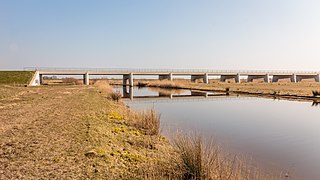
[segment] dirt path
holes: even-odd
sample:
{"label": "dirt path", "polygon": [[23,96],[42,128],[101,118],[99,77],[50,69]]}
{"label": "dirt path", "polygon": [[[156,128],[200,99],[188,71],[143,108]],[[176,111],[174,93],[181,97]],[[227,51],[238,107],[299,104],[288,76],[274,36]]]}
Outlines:
{"label": "dirt path", "polygon": [[79,120],[82,114],[84,97],[79,89],[44,88],[32,88],[13,97],[0,101],[4,107],[0,112],[0,137],[0,179],[33,178],[40,174],[42,178],[65,178],[84,177],[87,173],[83,163],[86,159],[83,151],[86,146],[85,129],[85,124]]}

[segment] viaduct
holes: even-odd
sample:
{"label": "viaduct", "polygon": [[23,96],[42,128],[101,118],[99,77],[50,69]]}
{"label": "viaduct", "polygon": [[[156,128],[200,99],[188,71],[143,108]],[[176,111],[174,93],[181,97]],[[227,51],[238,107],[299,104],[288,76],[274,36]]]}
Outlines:
{"label": "viaduct", "polygon": [[133,86],[134,77],[137,76],[141,77],[144,76],[158,76],[159,80],[169,80],[171,81],[178,77],[190,77],[192,83],[196,81],[196,80],[201,79],[203,83],[209,83],[209,78],[214,76],[219,78],[223,82],[233,78],[236,83],[240,83],[240,79],[247,79],[247,82],[251,82],[255,79],[263,79],[264,82],[268,83],[272,82],[276,82],[280,79],[290,79],[290,81],[294,83],[299,82],[304,79],[309,79],[313,78],[316,82],[320,82],[320,72],[294,71],[235,71],[211,70],[179,69],[68,69],[58,68],[54,69],[46,68],[25,68],[25,70],[34,70],[36,71],[30,85],[34,86],[43,84],[43,76],[54,75],[79,75],[83,76],[83,81],[85,85],[89,85],[90,76],[95,75],[113,75],[122,76],[123,80],[123,85]]}

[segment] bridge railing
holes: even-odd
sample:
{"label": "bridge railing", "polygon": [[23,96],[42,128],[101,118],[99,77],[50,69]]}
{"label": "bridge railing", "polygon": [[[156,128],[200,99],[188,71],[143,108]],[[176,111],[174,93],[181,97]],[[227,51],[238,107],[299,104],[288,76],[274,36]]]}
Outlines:
{"label": "bridge railing", "polygon": [[283,70],[225,70],[203,69],[164,69],[142,68],[71,68],[41,67],[25,67],[24,70],[30,70],[35,71],[33,70],[46,71],[76,71],[97,72],[104,72],[102,71],[111,72],[116,72],[137,73],[237,73],[241,74],[256,73],[267,74],[265,73],[278,74],[290,74],[294,73],[299,74],[319,74],[320,72],[320,71],[305,71]]}

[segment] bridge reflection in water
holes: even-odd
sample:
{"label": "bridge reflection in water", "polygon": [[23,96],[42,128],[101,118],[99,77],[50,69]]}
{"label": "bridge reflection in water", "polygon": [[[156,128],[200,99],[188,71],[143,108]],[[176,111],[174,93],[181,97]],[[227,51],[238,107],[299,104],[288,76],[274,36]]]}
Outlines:
{"label": "bridge reflection in water", "polygon": [[[158,102],[179,101],[193,101],[210,100],[235,99],[239,99],[240,97],[239,95],[235,96],[229,96],[228,94],[224,93],[216,93],[208,91],[196,91],[184,90],[190,93],[187,94],[185,93],[178,94],[180,93],[172,93],[169,91],[164,92],[160,91],[158,91],[156,95],[135,95],[134,90],[135,87],[127,86],[123,86],[122,91],[122,97],[123,99],[127,99],[132,101],[143,102]],[[251,99],[255,97],[253,97],[241,97],[241,99]]]}
{"label": "bridge reflection in water", "polygon": [[[122,98],[126,100],[130,100],[130,104],[135,102],[140,103],[161,103],[183,101],[206,101],[211,100],[209,101],[234,100],[239,99],[244,100],[248,100],[257,98],[258,97],[250,96],[230,95],[227,93],[219,93],[207,91],[202,91],[182,90],[189,93],[175,93],[170,91],[166,91],[164,92],[157,88],[154,89],[159,90],[155,93],[157,94],[148,95],[148,94],[149,93],[136,95],[134,89],[139,87],[126,86],[122,86]],[[316,100],[318,101],[310,101],[312,106],[317,107],[315,106],[320,106],[320,101]],[[280,100],[282,99],[278,97],[273,97],[274,100]],[[146,89],[146,87],[144,87],[136,91],[140,91],[142,89]]]}

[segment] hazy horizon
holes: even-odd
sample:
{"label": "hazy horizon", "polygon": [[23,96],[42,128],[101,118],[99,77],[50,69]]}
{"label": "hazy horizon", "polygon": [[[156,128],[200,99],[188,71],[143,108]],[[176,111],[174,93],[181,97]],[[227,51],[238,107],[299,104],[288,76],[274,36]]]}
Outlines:
{"label": "hazy horizon", "polygon": [[21,69],[25,67],[106,68],[162,68],[210,69],[253,70],[303,70],[320,71],[320,32],[320,1],[289,0],[279,1],[274,0],[266,1],[185,1],[181,0],[173,1],[74,1],[48,1],[32,0],[28,1],[8,0],[1,0],[0,5],[0,69]]}

